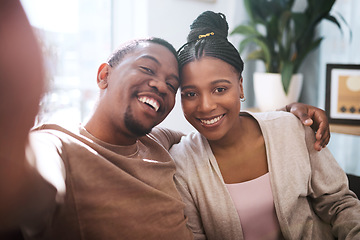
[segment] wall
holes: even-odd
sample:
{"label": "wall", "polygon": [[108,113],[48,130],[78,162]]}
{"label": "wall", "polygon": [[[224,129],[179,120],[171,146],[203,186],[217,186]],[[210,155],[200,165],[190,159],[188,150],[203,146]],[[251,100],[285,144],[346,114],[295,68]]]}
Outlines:
{"label": "wall", "polygon": [[[320,30],[320,35],[325,37],[319,49],[319,58],[316,64],[319,72],[319,77],[320,83],[317,89],[318,95],[318,105],[323,108],[325,104],[326,74],[326,63],[349,64],[360,64],[360,50],[359,46],[360,38],[360,23],[359,19],[360,1],[348,0],[339,0],[335,2],[333,9],[333,14],[339,13],[346,19],[348,26],[342,23],[343,32],[340,31],[334,24],[327,22],[322,23]],[[342,168],[348,173],[360,176],[360,153],[359,149],[360,145],[360,136],[356,136],[333,133],[328,147]],[[348,33],[349,26],[352,32],[352,36]]]}

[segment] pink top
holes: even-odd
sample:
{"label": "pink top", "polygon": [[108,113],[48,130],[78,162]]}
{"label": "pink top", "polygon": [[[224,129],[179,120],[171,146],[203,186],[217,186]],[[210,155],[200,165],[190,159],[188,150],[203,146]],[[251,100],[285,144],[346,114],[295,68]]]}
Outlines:
{"label": "pink top", "polygon": [[272,240],[279,239],[280,233],[280,229],[275,210],[271,188],[269,173],[267,173],[257,178],[246,182],[231,184],[225,184],[231,196],[239,215],[245,240],[261,239],[262,240]]}

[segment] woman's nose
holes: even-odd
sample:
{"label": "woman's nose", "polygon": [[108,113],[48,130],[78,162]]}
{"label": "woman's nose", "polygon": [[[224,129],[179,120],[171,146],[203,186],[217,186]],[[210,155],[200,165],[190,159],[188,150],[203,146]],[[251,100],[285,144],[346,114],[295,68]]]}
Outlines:
{"label": "woman's nose", "polygon": [[209,96],[205,95],[200,98],[199,106],[198,107],[198,111],[205,112],[209,112],[215,109],[216,109],[216,102]]}

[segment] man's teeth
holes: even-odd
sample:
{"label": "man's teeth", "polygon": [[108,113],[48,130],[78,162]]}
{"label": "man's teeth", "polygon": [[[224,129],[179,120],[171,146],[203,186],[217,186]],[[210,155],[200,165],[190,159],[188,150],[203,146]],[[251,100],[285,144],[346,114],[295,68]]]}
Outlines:
{"label": "man's teeth", "polygon": [[138,101],[145,103],[149,105],[153,108],[154,108],[155,111],[158,111],[160,106],[159,107],[159,103],[155,100],[151,98],[145,97],[141,97],[137,99],[140,100]]}
{"label": "man's teeth", "polygon": [[223,116],[223,115],[216,117],[210,120],[201,120],[200,119],[201,123],[208,125],[214,124],[215,123],[219,121]]}

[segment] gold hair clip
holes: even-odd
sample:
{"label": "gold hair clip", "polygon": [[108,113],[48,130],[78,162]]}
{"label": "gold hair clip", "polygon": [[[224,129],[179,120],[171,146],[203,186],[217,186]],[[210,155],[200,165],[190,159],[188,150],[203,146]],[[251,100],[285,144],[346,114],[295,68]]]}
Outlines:
{"label": "gold hair clip", "polygon": [[199,35],[198,37],[199,39],[207,37],[211,35],[214,35],[214,32],[211,32],[203,35]]}

